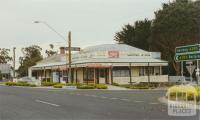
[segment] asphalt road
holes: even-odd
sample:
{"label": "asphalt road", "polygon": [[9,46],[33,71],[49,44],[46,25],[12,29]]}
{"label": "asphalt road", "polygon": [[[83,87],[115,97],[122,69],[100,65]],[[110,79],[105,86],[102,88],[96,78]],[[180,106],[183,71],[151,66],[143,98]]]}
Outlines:
{"label": "asphalt road", "polygon": [[26,88],[8,87],[4,86],[0,86],[0,120],[199,120],[198,115],[191,117],[173,117],[168,115],[167,105],[160,103],[157,99],[165,94],[165,91],[146,91],[148,90],[140,91],[135,90],[133,91],[112,91],[90,90],[77,91],[65,90],[59,90],[46,89]]}

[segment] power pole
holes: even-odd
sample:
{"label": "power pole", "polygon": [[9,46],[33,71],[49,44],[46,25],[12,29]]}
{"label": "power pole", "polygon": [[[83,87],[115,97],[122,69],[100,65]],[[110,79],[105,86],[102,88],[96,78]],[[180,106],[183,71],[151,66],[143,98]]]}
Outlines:
{"label": "power pole", "polygon": [[69,63],[68,74],[68,80],[71,84],[72,83],[71,78],[71,32],[69,32],[68,35],[68,63],[69,61],[68,65]]}
{"label": "power pole", "polygon": [[16,47],[13,47],[13,78],[15,78],[15,53]]}

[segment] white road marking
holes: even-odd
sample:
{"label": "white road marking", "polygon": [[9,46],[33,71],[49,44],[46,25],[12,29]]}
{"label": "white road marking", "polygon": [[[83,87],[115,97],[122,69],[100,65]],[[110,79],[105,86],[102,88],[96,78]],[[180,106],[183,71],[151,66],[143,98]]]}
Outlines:
{"label": "white road marking", "polygon": [[120,98],[118,98],[111,98],[109,99],[116,100]]}
{"label": "white road marking", "polygon": [[140,103],[145,102],[143,101],[135,101],[133,102]]}
{"label": "white road marking", "polygon": [[75,94],[79,96],[82,94]]}
{"label": "white road marking", "polygon": [[121,99],[119,100],[126,101],[131,101],[128,99]]}
{"label": "white road marking", "polygon": [[37,102],[50,105],[57,107],[61,106],[60,105],[54,104],[52,103],[39,100],[34,100]]}
{"label": "white road marking", "polygon": [[150,103],[148,104],[155,105],[160,104],[158,103]]}

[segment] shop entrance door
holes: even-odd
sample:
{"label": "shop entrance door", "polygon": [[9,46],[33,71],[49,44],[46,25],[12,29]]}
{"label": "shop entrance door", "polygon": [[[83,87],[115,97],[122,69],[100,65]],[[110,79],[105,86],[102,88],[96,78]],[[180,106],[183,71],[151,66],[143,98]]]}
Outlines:
{"label": "shop entrance door", "polygon": [[108,84],[108,70],[105,68],[100,68],[102,69],[98,69],[98,73],[97,77],[98,75],[97,82],[97,83],[102,84]]}

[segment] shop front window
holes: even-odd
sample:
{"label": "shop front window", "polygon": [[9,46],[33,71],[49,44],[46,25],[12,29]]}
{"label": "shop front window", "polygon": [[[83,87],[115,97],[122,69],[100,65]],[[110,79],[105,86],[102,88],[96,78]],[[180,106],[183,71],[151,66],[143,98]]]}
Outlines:
{"label": "shop front window", "polygon": [[129,77],[130,76],[129,69],[128,67],[115,67],[113,70],[113,77]]}
{"label": "shop front window", "polygon": [[84,72],[84,80],[93,80],[94,78],[94,70],[89,68],[87,70],[85,67]]}

